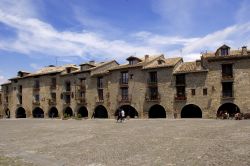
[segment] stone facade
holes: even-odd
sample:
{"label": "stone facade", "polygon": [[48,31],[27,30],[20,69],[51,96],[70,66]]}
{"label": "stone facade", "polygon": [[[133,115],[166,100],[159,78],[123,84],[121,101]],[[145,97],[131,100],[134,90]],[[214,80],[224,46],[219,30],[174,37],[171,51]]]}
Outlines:
{"label": "stone facade", "polygon": [[128,117],[135,118],[216,118],[220,112],[226,111],[232,116],[238,112],[250,112],[250,53],[245,46],[240,50],[230,50],[230,47],[223,45],[214,52],[202,54],[201,59],[194,62],[183,62],[182,58],[165,58],[164,55],[152,56],[146,55],[142,58],[132,56],[127,59],[129,63],[120,65],[115,61],[98,63],[92,62],[79,65],[81,66],[72,65],[58,66],[60,67],[50,66],[46,67],[34,73],[19,71],[17,77],[10,79],[10,82],[2,84],[1,101],[1,114],[7,118],[25,118],[23,117],[45,118],[69,116],[79,116],[87,118],[112,118],[116,115],[119,108],[124,109]]}

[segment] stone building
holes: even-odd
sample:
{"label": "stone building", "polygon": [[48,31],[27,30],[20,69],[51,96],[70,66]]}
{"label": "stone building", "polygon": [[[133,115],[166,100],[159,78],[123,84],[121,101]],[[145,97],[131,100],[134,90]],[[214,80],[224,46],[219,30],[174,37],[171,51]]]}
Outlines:
{"label": "stone building", "polygon": [[201,59],[191,62],[183,62],[183,58],[166,58],[162,55],[152,56],[146,55],[142,58],[131,56],[127,58],[128,63],[120,65],[115,61],[96,63],[93,61],[79,65],[51,66],[46,67],[34,73],[19,71],[17,77],[11,78],[9,83],[2,84],[1,106],[2,114],[7,118],[53,118],[67,116],[80,116],[86,118],[112,118],[116,115],[119,108],[123,109],[128,117],[134,118],[216,118],[219,112],[226,111],[232,116],[238,112],[250,112],[250,51],[245,47],[239,50],[230,50],[230,47],[223,45],[214,52],[202,54]]}

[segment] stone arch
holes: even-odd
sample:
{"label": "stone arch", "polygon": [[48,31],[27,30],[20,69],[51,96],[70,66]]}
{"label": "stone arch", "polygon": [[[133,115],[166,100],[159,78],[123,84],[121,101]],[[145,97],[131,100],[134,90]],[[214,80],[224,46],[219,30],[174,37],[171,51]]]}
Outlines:
{"label": "stone arch", "polygon": [[33,109],[32,114],[34,119],[35,118],[44,118],[44,111],[39,107],[35,107],[37,108]]}
{"label": "stone arch", "polygon": [[149,109],[148,117],[151,118],[166,118],[166,112],[163,106],[162,106],[158,104],[154,105]]}
{"label": "stone arch", "polygon": [[19,107],[16,111],[16,118],[26,118],[26,112],[24,108],[23,107]]}
{"label": "stone arch", "polygon": [[[136,109],[130,105],[123,105],[119,107],[119,108],[124,110],[125,114],[125,117],[129,116],[131,118],[138,118],[138,113]],[[118,108],[115,114],[117,117],[118,113]]]}
{"label": "stone arch", "polygon": [[181,111],[181,118],[202,118],[202,112],[199,106],[193,104],[189,104],[185,106],[184,106]]}
{"label": "stone arch", "polygon": [[7,107],[7,109],[5,109],[5,116],[6,118],[10,118],[10,111]]}
{"label": "stone arch", "polygon": [[63,112],[64,117],[65,116],[72,117],[73,116],[73,112],[71,108],[72,107],[66,107]]}
{"label": "stone arch", "polygon": [[88,111],[86,107],[84,106],[82,106],[78,109],[77,114],[77,115],[81,115],[79,116],[86,118],[88,117]]}
{"label": "stone arch", "polygon": [[228,112],[226,113],[228,113],[230,117],[234,117],[236,113],[240,113],[240,109],[239,108],[236,104],[232,103],[226,103],[222,104],[218,109],[217,112],[217,116],[218,118],[221,114],[222,113]]}
{"label": "stone arch", "polygon": [[106,108],[102,105],[99,105],[95,108],[94,113],[92,116],[92,117],[97,118],[108,118],[108,113]]}
{"label": "stone arch", "polygon": [[49,116],[49,118],[55,118],[59,117],[57,108],[55,107],[51,107],[48,114]]}

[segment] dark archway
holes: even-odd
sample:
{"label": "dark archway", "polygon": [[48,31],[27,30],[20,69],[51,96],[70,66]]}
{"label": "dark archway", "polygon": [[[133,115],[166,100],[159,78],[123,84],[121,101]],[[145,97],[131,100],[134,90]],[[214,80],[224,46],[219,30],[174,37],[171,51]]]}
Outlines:
{"label": "dark archway", "polygon": [[44,118],[44,112],[40,107],[36,107],[32,112],[33,116],[33,118]]}
{"label": "dark archway", "polygon": [[105,107],[101,105],[100,105],[96,107],[94,113],[92,117],[97,118],[108,118],[108,113]]}
{"label": "dark archway", "polygon": [[54,118],[59,117],[57,108],[56,107],[52,107],[49,111],[49,118]]}
{"label": "dark archway", "polygon": [[19,107],[16,111],[16,118],[26,118],[26,112],[24,108],[23,107]]}
{"label": "dark archway", "polygon": [[10,118],[10,110],[7,108],[5,111],[5,116],[6,118]]}
{"label": "dark archway", "polygon": [[152,106],[149,111],[148,116],[150,118],[166,118],[166,112],[164,108],[165,107],[160,106],[162,105],[155,104],[157,105]]}
{"label": "dark archway", "polygon": [[63,114],[64,112],[64,116],[71,117],[73,116],[73,112],[71,108],[69,107],[67,107],[65,108]]}
{"label": "dark archway", "polygon": [[79,115],[84,118],[85,116],[85,118],[88,117],[88,111],[86,107],[84,106],[83,106],[79,108],[77,112],[77,115]]}
{"label": "dark archway", "polygon": [[[129,116],[131,118],[138,118],[138,114],[137,110],[133,107],[129,105],[124,105],[120,107],[119,108],[125,111],[125,117]],[[116,117],[118,114],[118,109],[115,114]]]}
{"label": "dark archway", "polygon": [[202,118],[202,112],[200,108],[196,105],[192,104],[191,104],[184,106],[182,109],[181,114],[181,118]]}
{"label": "dark archway", "polygon": [[239,108],[236,104],[232,103],[224,103],[226,104],[222,104],[219,108],[217,112],[217,116],[220,116],[222,112],[223,113],[227,113],[226,112],[228,113],[230,117],[234,117],[236,113],[240,113],[240,109]]}

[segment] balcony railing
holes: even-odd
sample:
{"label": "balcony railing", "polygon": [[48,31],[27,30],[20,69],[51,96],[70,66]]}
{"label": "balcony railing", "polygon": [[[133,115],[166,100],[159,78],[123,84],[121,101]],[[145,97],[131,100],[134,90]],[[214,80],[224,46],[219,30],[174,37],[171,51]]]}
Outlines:
{"label": "balcony railing", "polygon": [[77,84],[77,89],[80,91],[86,91],[86,85],[84,84],[79,84],[78,86]]}
{"label": "balcony railing", "polygon": [[128,79],[120,79],[119,84],[120,82],[120,86],[128,86]]}
{"label": "balcony railing", "polygon": [[132,96],[130,95],[119,95],[118,98],[118,102],[123,103],[131,103]]}
{"label": "balcony railing", "polygon": [[33,101],[32,104],[35,105],[40,105],[40,101]]}
{"label": "balcony railing", "polygon": [[104,99],[99,97],[97,97],[95,99],[97,104],[98,103],[103,103],[104,101]]}
{"label": "balcony railing", "polygon": [[82,104],[86,105],[87,104],[86,99],[85,97],[81,97],[83,98],[78,98],[76,99],[77,103],[78,104]]}
{"label": "balcony railing", "polygon": [[223,91],[222,93],[222,97],[223,99],[234,98],[234,96],[233,91]]}
{"label": "balcony railing", "polygon": [[50,85],[50,88],[51,90],[55,90],[56,89],[56,85]]}
{"label": "balcony railing", "polygon": [[186,94],[184,95],[185,94],[181,95],[175,95],[174,97],[175,101],[183,101],[187,100]]}
{"label": "balcony railing", "polygon": [[33,87],[33,91],[36,92],[40,91],[40,87]]}
{"label": "balcony railing", "polygon": [[151,102],[151,101],[154,102],[159,102],[161,99],[161,97],[159,93],[157,94],[152,95],[154,94],[146,94],[145,96],[145,100]]}
{"label": "balcony railing", "polygon": [[56,105],[56,100],[54,99],[49,99],[48,102],[49,105]]}
{"label": "balcony railing", "polygon": [[147,81],[148,86],[157,86],[157,82],[158,84],[157,80],[153,80],[149,79]]}
{"label": "balcony railing", "polygon": [[222,75],[222,81],[233,81],[234,80],[233,75]]}

